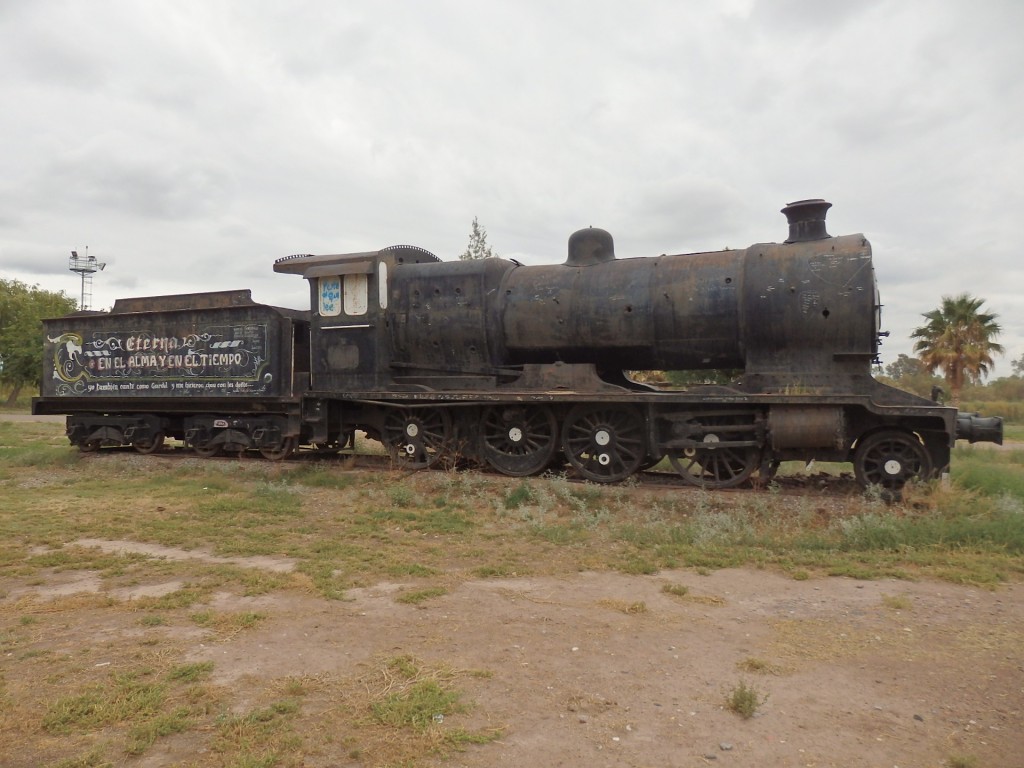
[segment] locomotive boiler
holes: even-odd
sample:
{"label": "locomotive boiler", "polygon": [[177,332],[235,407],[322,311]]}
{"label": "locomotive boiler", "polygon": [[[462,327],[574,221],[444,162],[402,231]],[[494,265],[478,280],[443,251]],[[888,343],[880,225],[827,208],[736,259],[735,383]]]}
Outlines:
{"label": "locomotive boiler", "polygon": [[[258,449],[277,458],[301,446],[341,449],[358,429],[383,442],[396,462],[412,467],[475,461],[516,477],[560,467],[593,482],[616,482],[665,458],[687,483],[715,489],[741,484],[756,473],[768,478],[782,460],[852,461],[859,482],[898,491],[909,480],[932,477],[946,469],[955,439],[1002,441],[1002,420],[966,414],[879,383],[870,376],[879,348],[880,307],[870,245],[863,235],[829,236],[823,199],[787,204],[788,236],[783,243],[761,243],[745,249],[618,259],[610,233],[590,227],[570,236],[565,263],[530,267],[502,258],[445,262],[419,247],[398,246],[362,253],[290,256],[274,262],[274,271],[302,276],[309,282],[310,312],[290,318],[286,355],[292,361],[289,390],[273,397],[191,401],[131,400],[129,405],[95,392],[62,401],[60,393],[44,391],[37,412],[69,412],[69,435],[78,445],[133,444],[131,429],[119,420],[130,416],[201,451]],[[728,369],[738,372],[730,384],[668,389],[637,383],[630,371]],[[49,339],[72,333],[67,318],[46,322]],[[60,349],[47,349],[48,359],[60,361]]]}

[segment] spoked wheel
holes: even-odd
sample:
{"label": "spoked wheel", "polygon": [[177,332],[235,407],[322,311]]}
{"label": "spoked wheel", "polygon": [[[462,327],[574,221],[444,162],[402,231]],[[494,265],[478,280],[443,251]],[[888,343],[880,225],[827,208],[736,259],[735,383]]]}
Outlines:
{"label": "spoked wheel", "polygon": [[854,467],[857,480],[865,487],[874,485],[898,494],[905,484],[911,480],[927,478],[932,469],[930,459],[919,439],[912,433],[896,430],[890,430],[873,434],[859,441],[854,454]]}
{"label": "spoked wheel", "polygon": [[690,425],[694,439],[699,445],[667,451],[667,455],[672,465],[685,482],[702,488],[715,489],[735,487],[746,481],[759,466],[760,452],[758,446],[740,446],[720,445],[724,443],[741,441],[748,437],[741,428],[750,422],[745,416],[730,416],[708,417]]}
{"label": "spoked wheel", "polygon": [[481,433],[483,459],[492,467],[503,474],[517,477],[538,474],[548,467],[557,448],[558,425],[554,414],[550,408],[522,406],[496,406],[487,409],[482,416]]}
{"label": "spoked wheel", "polygon": [[632,407],[608,404],[582,404],[573,408],[566,418],[563,430],[562,448],[567,460],[584,478],[596,482],[606,483],[619,481],[636,472],[646,457],[646,446],[644,422],[638,411]]}
{"label": "spoked wheel", "polygon": [[385,419],[383,434],[385,444],[394,462],[410,469],[422,469],[431,467],[441,460],[446,453],[451,435],[451,422],[447,410],[432,408],[424,409],[393,410],[389,412]]}
{"label": "spoked wheel", "polygon": [[264,458],[274,461],[279,461],[285,459],[297,450],[298,441],[296,437],[285,437],[279,445],[273,447],[269,446],[259,448],[259,452]]}
{"label": "spoked wheel", "polygon": [[132,443],[133,448],[138,452],[145,455],[156,453],[163,449],[165,438],[163,432],[157,432],[149,440],[139,440]]}

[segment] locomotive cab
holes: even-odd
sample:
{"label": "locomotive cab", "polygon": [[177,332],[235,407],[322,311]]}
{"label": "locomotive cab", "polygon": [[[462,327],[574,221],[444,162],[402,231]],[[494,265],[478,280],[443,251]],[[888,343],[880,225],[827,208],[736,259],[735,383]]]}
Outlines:
{"label": "locomotive cab", "polygon": [[414,246],[394,246],[380,251],[326,255],[296,255],[280,259],[273,265],[276,272],[300,275],[309,281],[311,311],[311,337],[310,350],[311,386],[314,391],[367,390],[390,385],[391,346],[388,336],[388,312],[391,284],[396,268],[406,264],[431,263],[440,261],[436,256]]}

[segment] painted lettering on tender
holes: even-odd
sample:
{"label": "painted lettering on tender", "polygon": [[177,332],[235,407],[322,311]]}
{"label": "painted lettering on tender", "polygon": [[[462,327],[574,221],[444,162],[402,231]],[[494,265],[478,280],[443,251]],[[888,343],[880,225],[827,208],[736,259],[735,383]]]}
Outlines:
{"label": "painted lettering on tender", "polygon": [[272,392],[273,380],[268,361],[267,326],[260,324],[212,325],[175,335],[160,334],[142,330],[123,332],[70,330],[46,339],[52,347],[48,351],[52,364],[51,379],[56,395],[79,396],[95,394],[108,395],[255,394]]}

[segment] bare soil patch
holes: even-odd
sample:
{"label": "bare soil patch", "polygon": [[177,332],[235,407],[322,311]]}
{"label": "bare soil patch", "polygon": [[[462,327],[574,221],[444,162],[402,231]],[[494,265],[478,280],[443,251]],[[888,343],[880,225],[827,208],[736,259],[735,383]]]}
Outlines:
{"label": "bare soil patch", "polygon": [[[178,624],[141,628],[138,613],[84,600],[77,608],[65,586],[79,580],[80,593],[103,594],[86,573],[62,574],[45,584],[6,584],[0,619],[9,631],[19,615],[36,615],[30,643],[2,659],[8,689],[33,685],[33,673],[45,677],[45,665],[24,664],[26,648],[39,658],[74,655],[87,675],[137,662],[140,636],[187,662],[213,661],[213,682],[226,691],[227,706],[240,712],[284,679],[354,680],[385,658],[406,655],[456,668],[486,671],[460,683],[473,708],[441,727],[502,728],[502,738],[437,762],[456,766],[756,766],[939,766],[960,755],[994,768],[1020,766],[1024,748],[1024,608],[1018,583],[992,591],[941,583],[835,578],[798,581],[763,570],[731,569],[700,575],[692,571],[664,572],[652,577],[586,572],[571,577],[474,580],[453,584],[448,593],[415,606],[395,601],[404,584],[382,583],[349,591],[347,601],[331,601],[293,590],[251,597],[218,592],[207,607],[215,611],[258,612],[265,617],[257,627],[225,637]],[[125,766],[219,765],[207,739],[193,732],[161,739],[140,759],[125,758]],[[326,688],[319,699],[306,704],[314,713],[332,710],[331,727],[341,730],[333,748],[329,738],[302,763],[313,766],[367,765],[344,744],[345,714]],[[0,748],[0,765],[37,766],[55,758],[46,739],[29,728]],[[768,697],[753,718],[744,720],[724,707],[726,695],[743,680]],[[113,549],[128,547],[126,542],[93,543]],[[120,602],[133,598],[123,593],[109,596]]]}

